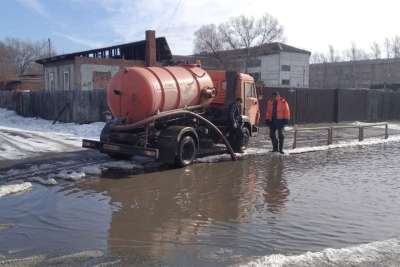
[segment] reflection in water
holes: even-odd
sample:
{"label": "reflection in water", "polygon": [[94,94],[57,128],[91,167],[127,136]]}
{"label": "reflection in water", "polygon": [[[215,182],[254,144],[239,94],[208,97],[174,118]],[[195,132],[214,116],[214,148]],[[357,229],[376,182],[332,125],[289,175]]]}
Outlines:
{"label": "reflection in water", "polygon": [[221,223],[223,227],[230,227],[223,224],[230,223],[243,223],[249,221],[253,205],[256,180],[255,168],[247,160],[233,163],[229,162],[210,165],[195,165],[182,170],[172,170],[159,173],[152,173],[119,180],[104,179],[96,184],[91,184],[91,188],[106,193],[114,204],[118,204],[121,207],[113,212],[109,232],[108,245],[110,252],[114,255],[127,257],[138,254],[145,257],[148,264],[149,256],[154,259],[167,258],[173,253],[179,253],[179,245],[185,245],[185,253],[197,253],[195,245],[206,245],[211,242],[217,243],[222,241],[208,231],[203,231],[212,223]]}
{"label": "reflection in water", "polygon": [[265,201],[267,205],[267,210],[272,213],[279,213],[280,211],[288,200],[289,191],[287,183],[282,174],[284,170],[284,158],[280,156],[271,156],[270,159],[270,164],[267,165],[266,178],[266,182],[264,196]]}
{"label": "reflection in water", "polygon": [[60,250],[74,252],[97,249],[105,250],[107,256],[122,257],[123,266],[157,265],[166,266],[217,266],[233,264],[248,257],[276,254],[301,254],[307,251],[320,251],[325,248],[341,248],[358,244],[398,237],[400,220],[399,197],[400,180],[398,179],[400,154],[400,144],[383,145],[286,156],[268,155],[235,162],[222,162],[214,164],[199,164],[187,168],[134,176],[123,179],[88,179],[75,184],[63,184],[50,188],[34,185],[33,190],[22,195],[2,198],[0,202],[0,224],[12,224],[11,228],[0,231],[0,254],[6,254],[9,250],[26,249],[26,256],[34,253],[51,254]]}

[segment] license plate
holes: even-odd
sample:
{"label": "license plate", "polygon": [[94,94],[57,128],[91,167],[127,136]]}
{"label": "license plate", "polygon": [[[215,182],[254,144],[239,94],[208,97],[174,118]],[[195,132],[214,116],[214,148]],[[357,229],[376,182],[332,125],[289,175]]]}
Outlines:
{"label": "license plate", "polygon": [[103,149],[107,150],[116,151],[120,151],[120,147],[115,145],[104,144],[103,147]]}

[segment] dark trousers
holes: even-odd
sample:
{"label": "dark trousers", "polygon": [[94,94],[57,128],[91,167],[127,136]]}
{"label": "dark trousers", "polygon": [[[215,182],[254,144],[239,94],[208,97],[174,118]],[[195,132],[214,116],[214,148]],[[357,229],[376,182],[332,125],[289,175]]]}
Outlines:
{"label": "dark trousers", "polygon": [[[283,131],[283,127],[279,127],[274,125],[272,125],[268,128],[270,128],[270,136],[272,143],[273,147],[273,151],[278,151],[278,147],[279,149],[279,151],[283,152],[284,138]],[[278,130],[278,138],[277,140],[276,133]]]}

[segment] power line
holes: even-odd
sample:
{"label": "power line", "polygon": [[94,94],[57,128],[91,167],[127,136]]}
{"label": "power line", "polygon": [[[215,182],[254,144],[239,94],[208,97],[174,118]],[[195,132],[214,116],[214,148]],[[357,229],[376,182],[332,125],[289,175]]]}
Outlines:
{"label": "power line", "polygon": [[[178,4],[176,5],[174,10],[171,15],[169,20],[167,21],[171,22],[172,20],[175,16],[182,2],[182,0],[180,0],[176,3]],[[165,32],[167,32],[169,30],[170,26],[174,25],[173,24],[173,23],[168,23],[167,28],[166,26]]]}

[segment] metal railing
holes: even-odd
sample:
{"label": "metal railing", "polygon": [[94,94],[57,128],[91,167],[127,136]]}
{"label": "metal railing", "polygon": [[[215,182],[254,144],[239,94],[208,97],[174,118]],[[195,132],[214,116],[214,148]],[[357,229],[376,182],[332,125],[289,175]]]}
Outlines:
{"label": "metal railing", "polygon": [[334,126],[324,127],[302,128],[297,128],[295,125],[292,131],[293,131],[293,148],[294,150],[297,146],[297,140],[298,134],[299,132],[312,131],[327,131],[328,135],[327,136],[327,145],[329,145],[333,144],[333,138],[334,140],[333,134],[335,130],[346,129],[357,129],[358,127],[358,140],[363,142],[364,138],[364,130],[365,128],[381,126],[385,126],[384,137],[386,139],[388,139],[389,135],[388,123],[385,122],[381,123],[365,124],[359,125],[352,125]]}

